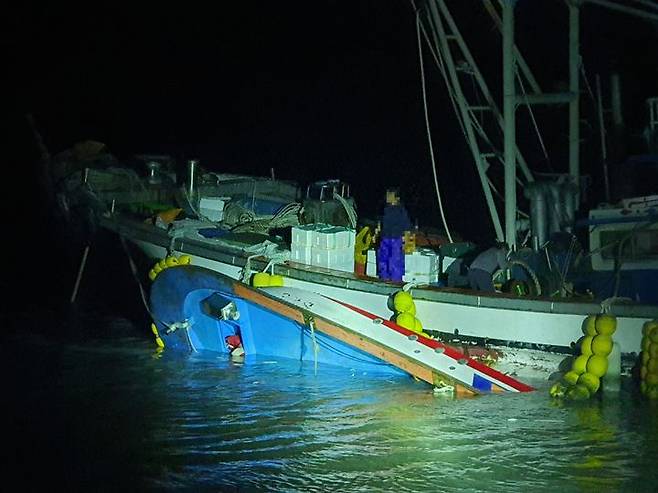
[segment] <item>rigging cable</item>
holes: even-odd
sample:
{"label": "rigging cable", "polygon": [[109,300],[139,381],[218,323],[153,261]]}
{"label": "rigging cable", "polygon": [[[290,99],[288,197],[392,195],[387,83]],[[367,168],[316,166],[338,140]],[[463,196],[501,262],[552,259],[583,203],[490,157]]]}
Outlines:
{"label": "rigging cable", "polygon": [[[448,95],[466,143],[469,141],[465,126],[466,125],[460,112],[457,107],[456,98],[453,87],[446,73],[443,59],[439,50],[438,52],[434,49],[422,21],[420,25],[427,45],[442,76],[446,85]],[[471,117],[471,124],[480,137],[493,149],[496,150],[497,158],[502,162],[500,155],[479,122],[472,109],[468,108],[466,111]],[[487,176],[487,180],[490,186],[499,199],[504,201],[503,197],[493,185],[491,178]],[[525,217],[529,217],[528,214],[517,208],[517,213]],[[517,175],[516,182],[522,187],[526,186]],[[416,7],[413,0],[410,0],[418,17],[419,11]],[[421,60],[421,69],[422,67],[422,58]]]}
{"label": "rigging cable", "polygon": [[532,109],[532,105],[528,103],[526,90],[525,89],[522,78],[519,73],[518,69],[516,69],[515,74],[524,97],[533,125],[535,131],[537,135],[542,150],[550,171],[553,171],[553,167],[549,156],[539,129]]}
{"label": "rigging cable", "polygon": [[452,236],[449,229],[446,221],[442,203],[442,200],[438,184],[437,174],[430,129],[429,124],[425,80],[422,46],[420,31],[420,18],[417,13],[416,21],[418,46],[419,54],[423,101],[425,120],[430,154],[432,165],[435,186],[441,218],[449,241],[453,242]]}

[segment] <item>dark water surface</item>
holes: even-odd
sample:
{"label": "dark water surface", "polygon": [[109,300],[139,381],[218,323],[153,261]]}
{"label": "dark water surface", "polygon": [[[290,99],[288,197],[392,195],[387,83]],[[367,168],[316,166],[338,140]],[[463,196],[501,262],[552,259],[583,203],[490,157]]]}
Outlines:
{"label": "dark water surface", "polygon": [[[4,310],[2,356],[5,363],[9,417],[6,424],[5,463],[20,492],[59,488],[68,491],[539,491],[658,491],[658,404],[640,399],[630,382],[624,382],[621,392],[583,403],[559,405],[549,399],[547,382],[531,382],[539,391],[521,395],[496,395],[458,400],[435,394],[428,385],[405,377],[373,377],[320,366],[316,374],[312,365],[263,357],[240,364],[218,355],[181,356],[169,352],[157,353],[134,285],[104,288],[85,283],[77,309],[68,309],[70,279],[63,279],[61,288],[49,287],[49,293],[31,289],[32,299]],[[118,305],[120,298],[135,301],[132,306]]]}

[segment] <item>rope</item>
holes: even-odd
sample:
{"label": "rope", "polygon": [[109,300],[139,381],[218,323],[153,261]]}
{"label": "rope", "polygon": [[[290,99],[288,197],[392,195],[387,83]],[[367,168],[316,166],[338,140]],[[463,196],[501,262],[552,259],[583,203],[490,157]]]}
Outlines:
{"label": "rope", "polygon": [[267,269],[271,269],[273,274],[273,269],[275,264],[281,264],[290,259],[290,251],[286,250],[281,250],[277,244],[267,240],[257,245],[245,248],[242,250],[247,253],[252,253],[252,255],[248,256],[244,266],[240,273],[239,277],[239,281],[247,283],[252,274],[251,263],[252,258],[264,257],[270,260],[263,271],[264,273]]}
{"label": "rope", "polygon": [[139,278],[136,265],[129,251],[124,237],[120,236],[121,243],[125,253],[126,253],[129,263],[131,271],[140,291],[141,299],[146,310],[152,318],[154,320],[156,320],[152,312],[146,299],[146,294],[142,284]]}
{"label": "rope", "polygon": [[[536,296],[540,296],[542,292],[540,281],[535,273],[527,263],[521,260],[516,259],[508,262],[508,268],[510,268],[514,265],[518,265],[526,270],[533,283],[535,287],[536,292]],[[493,273],[492,278],[495,278],[505,271],[500,269]]]}
{"label": "rope", "polygon": [[[379,362],[365,359],[347,353],[333,346],[324,340],[321,339],[317,341],[320,348],[324,348],[346,359],[349,359],[358,362],[372,365],[377,366],[388,366],[390,363],[383,361]],[[307,331],[310,333],[310,330]]]}
{"label": "rope", "polygon": [[180,322],[176,322],[172,324],[169,324],[157,318],[151,310],[146,298],[146,294],[143,286],[139,278],[137,267],[129,251],[124,237],[120,236],[122,246],[127,256],[132,274],[139,288],[142,302],[146,310],[153,321],[157,322],[166,327],[168,333],[172,332],[180,328],[185,328],[186,332],[189,326],[188,321]]}
{"label": "rope", "polygon": [[430,156],[431,160],[435,187],[442,222],[449,240],[452,244],[453,241],[451,233],[446,221],[444,212],[441,195],[438,184],[438,180],[436,170],[436,164],[434,154],[428,114],[426,88],[421,38],[420,31],[421,24],[419,14],[417,14],[416,21],[416,26],[420,67],[423,102],[424,112]]}
{"label": "rope", "polygon": [[313,344],[314,360],[314,374],[317,375],[317,369],[318,361],[317,356],[319,351],[319,347],[315,335],[315,321],[313,316],[309,313],[305,312],[304,315],[304,320],[305,324],[309,326],[311,330],[310,329],[311,335],[311,339]]}
{"label": "rope", "polygon": [[237,225],[232,228],[232,232],[244,232],[267,233],[272,229],[279,229],[291,226],[299,225],[299,216],[303,211],[302,204],[295,202],[283,206],[272,218],[257,219]]}
{"label": "rope", "polygon": [[357,222],[357,218],[356,213],[353,207],[340,195],[334,191],[333,198],[337,200],[342,204],[345,209],[349,221],[352,229],[356,229]]}
{"label": "rope", "polygon": [[601,309],[601,313],[606,313],[604,314],[610,313],[611,307],[614,304],[620,302],[633,302],[633,300],[629,298],[625,297],[620,297],[614,296],[604,300],[600,303]]}
{"label": "rope", "polygon": [[536,133],[543,153],[545,157],[550,170],[553,171],[552,164],[539,129],[532,109],[532,105],[527,103],[527,93],[526,93],[522,78],[519,73],[518,69],[514,71],[520,86],[523,96],[526,101],[526,106],[530,115],[533,125],[535,132]]}
{"label": "rope", "polygon": [[241,224],[253,221],[257,218],[253,211],[250,210],[237,203],[233,202],[229,202],[226,206],[224,210],[224,222],[229,225]]}

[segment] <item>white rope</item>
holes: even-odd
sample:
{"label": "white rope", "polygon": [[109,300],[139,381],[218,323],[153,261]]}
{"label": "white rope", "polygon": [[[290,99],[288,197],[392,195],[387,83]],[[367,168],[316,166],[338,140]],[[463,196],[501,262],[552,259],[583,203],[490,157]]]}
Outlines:
{"label": "white rope", "polygon": [[252,253],[247,258],[245,265],[240,273],[239,280],[246,283],[250,277],[252,272],[251,265],[251,259],[259,257],[264,257],[268,259],[268,263],[263,270],[265,273],[269,268],[273,274],[274,265],[283,263],[290,259],[290,251],[286,250],[281,250],[277,244],[265,239],[263,243],[242,249],[245,253]]}
{"label": "white rope", "polygon": [[425,77],[423,60],[422,45],[420,31],[420,18],[418,14],[416,19],[418,47],[420,66],[424,113],[428,140],[430,155],[431,158],[434,181],[441,218],[449,240],[452,244],[453,241],[451,233],[446,221],[440,192],[438,184],[438,180],[436,170],[436,164],[434,154],[430,128],[427,103]]}
{"label": "white rope", "polygon": [[610,313],[611,307],[613,304],[621,302],[624,303],[632,303],[633,301],[632,299],[625,297],[620,297],[614,296],[604,300],[600,303],[601,309],[601,313],[606,313],[604,314]]}
{"label": "white rope", "polygon": [[333,198],[339,201],[343,206],[345,210],[352,229],[356,229],[357,222],[357,218],[356,213],[353,207],[340,195],[334,191]]}
{"label": "white rope", "polygon": [[403,285],[403,286],[402,290],[405,292],[409,292],[414,288],[418,286],[418,285],[416,282],[412,281]]}
{"label": "white rope", "polygon": [[315,322],[313,318],[309,317],[308,324],[311,330],[311,337],[313,345],[314,359],[314,374],[317,375],[318,358],[317,358],[319,350],[319,346],[316,339],[315,332]]}

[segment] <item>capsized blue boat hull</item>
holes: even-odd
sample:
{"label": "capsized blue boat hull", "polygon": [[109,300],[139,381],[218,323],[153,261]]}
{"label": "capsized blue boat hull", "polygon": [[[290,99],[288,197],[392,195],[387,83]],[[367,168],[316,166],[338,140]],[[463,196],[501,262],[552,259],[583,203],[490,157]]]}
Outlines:
{"label": "capsized blue boat hull", "polygon": [[188,265],[162,270],[151,287],[150,308],[159,334],[167,348],[187,352],[198,352],[209,351],[226,354],[231,353],[233,336],[239,336],[246,357],[256,355],[285,358],[343,367],[353,372],[409,375],[404,371],[359,349],[312,329],[312,325],[304,325],[260,305],[236,295],[234,287],[237,281],[207,269]]}
{"label": "capsized blue boat hull", "polygon": [[412,376],[439,387],[451,387],[459,393],[528,392],[533,388],[470,357],[463,352],[429,337],[380,318],[368,311],[314,292],[293,287],[252,288],[229,277],[204,268],[185,265],[170,268],[160,273],[153,284],[151,294],[152,314],[166,346],[185,351],[213,351],[226,354],[235,347],[248,356],[263,355],[334,365],[362,375],[380,373]]}

